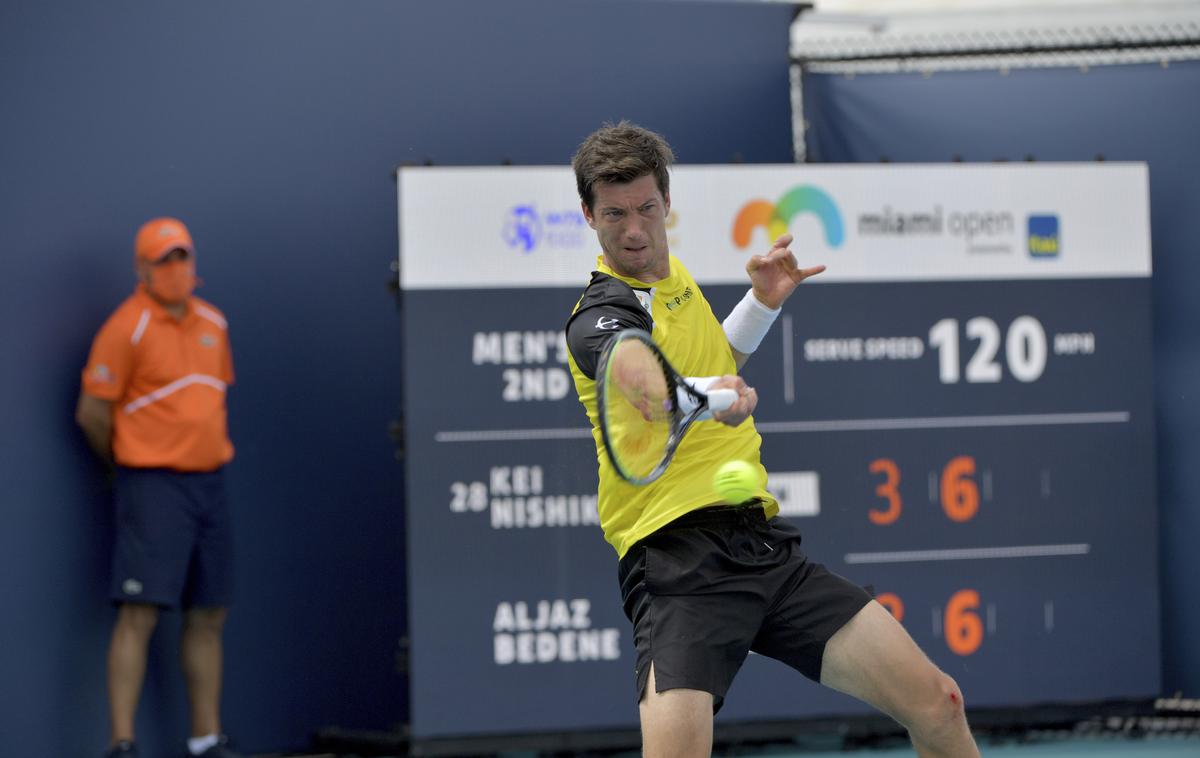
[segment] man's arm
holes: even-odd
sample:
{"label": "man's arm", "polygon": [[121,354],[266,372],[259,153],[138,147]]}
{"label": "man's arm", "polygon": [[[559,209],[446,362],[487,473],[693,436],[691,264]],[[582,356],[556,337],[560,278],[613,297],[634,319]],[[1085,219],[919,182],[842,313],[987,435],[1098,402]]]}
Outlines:
{"label": "man's arm", "polygon": [[747,362],[750,354],[743,353],[732,347],[731,344],[731,351],[735,362],[736,368],[739,372]]}
{"label": "man's arm", "polygon": [[775,241],[771,250],[764,256],[752,256],[745,268],[753,285],[746,298],[735,307],[723,324],[738,370],[742,368],[770,328],[783,304],[804,280],[826,270],[824,265],[801,269],[789,247],[793,239],[791,234],[784,234]]}
{"label": "man's arm", "polygon": [[112,415],[114,403],[81,392],[77,405],[75,417],[77,423],[83,430],[90,446],[99,458],[107,465],[113,465],[112,452]]}

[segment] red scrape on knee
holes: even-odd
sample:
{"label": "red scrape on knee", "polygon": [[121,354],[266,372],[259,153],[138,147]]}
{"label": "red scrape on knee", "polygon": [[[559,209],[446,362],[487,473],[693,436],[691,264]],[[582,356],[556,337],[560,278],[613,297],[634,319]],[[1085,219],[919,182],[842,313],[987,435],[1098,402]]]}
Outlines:
{"label": "red scrape on knee", "polygon": [[949,697],[952,702],[957,703],[958,701],[958,697],[956,693],[950,693]]}

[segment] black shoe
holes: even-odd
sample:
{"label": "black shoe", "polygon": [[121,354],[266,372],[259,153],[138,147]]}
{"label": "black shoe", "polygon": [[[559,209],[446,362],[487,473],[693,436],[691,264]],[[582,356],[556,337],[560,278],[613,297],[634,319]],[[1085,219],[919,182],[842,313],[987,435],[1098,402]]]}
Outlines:
{"label": "black shoe", "polygon": [[105,754],[105,758],[137,758],[138,754],[137,748],[134,742],[126,740],[122,740],[113,745]]}
{"label": "black shoe", "polygon": [[195,758],[243,758],[240,754],[231,750],[228,745],[228,737],[222,734],[218,739],[217,744],[212,746],[203,752],[195,756]]}

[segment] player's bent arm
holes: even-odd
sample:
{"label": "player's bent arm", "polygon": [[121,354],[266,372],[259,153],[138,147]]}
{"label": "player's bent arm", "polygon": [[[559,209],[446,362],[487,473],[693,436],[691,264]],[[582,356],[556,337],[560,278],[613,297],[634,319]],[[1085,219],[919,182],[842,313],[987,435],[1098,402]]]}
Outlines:
{"label": "player's bent arm", "polygon": [[106,463],[112,464],[112,415],[114,403],[81,392],[77,405],[75,417],[77,424],[81,427],[90,446],[99,458]]}
{"label": "player's bent arm", "polygon": [[736,365],[739,370],[744,366],[750,356],[759,346],[780,312],[780,308],[770,308],[763,304],[754,294],[754,289],[750,289],[743,298],[733,309],[721,324],[730,345]]}

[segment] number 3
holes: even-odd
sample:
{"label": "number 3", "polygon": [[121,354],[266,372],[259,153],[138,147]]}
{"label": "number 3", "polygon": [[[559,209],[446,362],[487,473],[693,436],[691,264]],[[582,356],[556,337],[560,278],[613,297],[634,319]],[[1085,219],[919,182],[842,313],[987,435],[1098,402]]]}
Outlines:
{"label": "number 3", "polygon": [[873,460],[869,467],[869,471],[873,474],[884,473],[886,477],[885,482],[877,486],[875,491],[878,496],[884,498],[888,501],[888,509],[884,511],[871,509],[868,514],[872,523],[879,525],[887,525],[895,522],[900,517],[902,505],[901,498],[897,488],[900,480],[900,475],[898,467],[894,461],[886,458]]}

